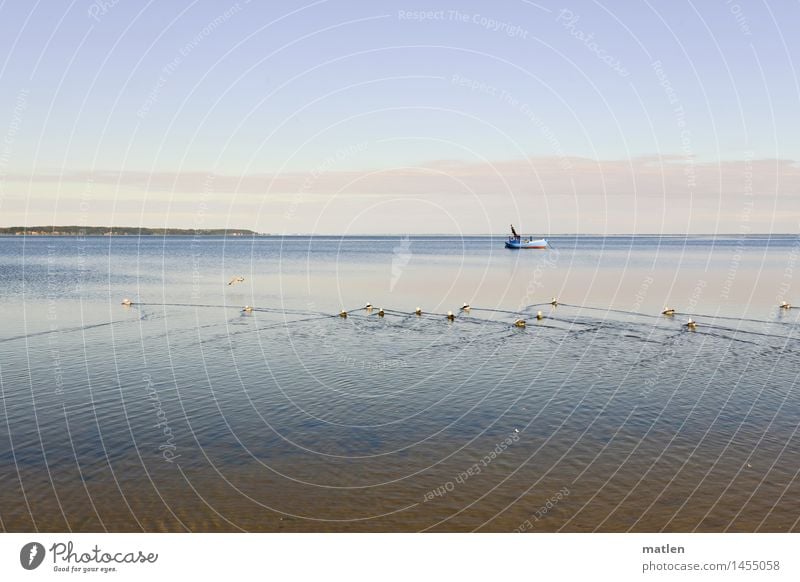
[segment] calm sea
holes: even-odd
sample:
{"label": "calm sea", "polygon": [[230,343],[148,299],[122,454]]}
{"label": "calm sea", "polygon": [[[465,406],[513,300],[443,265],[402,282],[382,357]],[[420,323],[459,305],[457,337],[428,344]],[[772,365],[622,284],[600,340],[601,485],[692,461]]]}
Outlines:
{"label": "calm sea", "polygon": [[[312,238],[4,237],[0,242],[0,527],[9,531],[784,531],[800,529],[800,389],[800,309],[778,309],[780,301],[800,302],[800,238],[793,236],[554,237],[552,250],[507,251],[499,237],[316,237]],[[699,323],[693,332],[683,326],[690,316]],[[666,306],[679,312],[671,318],[659,315]]]}

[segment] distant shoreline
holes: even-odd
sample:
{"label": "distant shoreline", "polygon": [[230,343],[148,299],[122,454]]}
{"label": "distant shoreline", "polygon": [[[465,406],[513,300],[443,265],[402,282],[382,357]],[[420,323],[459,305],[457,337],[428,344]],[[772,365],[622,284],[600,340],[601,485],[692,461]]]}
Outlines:
{"label": "distant shoreline", "polygon": [[57,226],[51,225],[47,226],[26,226],[0,227],[0,235],[27,236],[187,236],[270,236],[265,234],[246,229],[189,229],[167,228],[126,227],[90,226]]}

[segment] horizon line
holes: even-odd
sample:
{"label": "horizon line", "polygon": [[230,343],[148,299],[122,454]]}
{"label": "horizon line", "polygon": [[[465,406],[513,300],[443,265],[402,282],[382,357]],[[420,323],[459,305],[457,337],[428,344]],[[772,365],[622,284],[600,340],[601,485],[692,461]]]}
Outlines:
{"label": "horizon line", "polygon": [[[1,230],[10,230],[14,229],[25,230],[89,229],[124,230],[130,231],[137,230],[175,230],[184,231],[188,234],[195,232],[222,231],[242,232],[247,233],[239,236],[286,237],[301,237],[324,236],[349,237],[378,236],[437,236],[441,237],[492,236],[507,236],[509,233],[448,233],[444,232],[430,233],[393,232],[369,233],[319,233],[307,232],[283,233],[261,232],[247,228],[235,227],[205,227],[201,228],[162,226],[110,226],[102,225],[33,225],[29,226],[19,225],[0,226]],[[757,236],[786,236],[793,235],[800,236],[793,232],[629,232],[564,232],[536,233],[535,236],[724,236],[738,236],[742,237]],[[83,236],[132,236],[130,235],[107,235],[87,234]],[[0,236],[9,236],[9,233],[0,233]],[[33,236],[48,236],[46,235],[29,235]],[[71,236],[69,235],[52,235],[56,236]],[[16,234],[11,236],[24,236]]]}

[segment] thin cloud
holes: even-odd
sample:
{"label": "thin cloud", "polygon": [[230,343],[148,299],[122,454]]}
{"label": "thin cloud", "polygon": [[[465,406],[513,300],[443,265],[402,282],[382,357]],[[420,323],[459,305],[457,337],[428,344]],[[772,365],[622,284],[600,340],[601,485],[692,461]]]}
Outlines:
{"label": "thin cloud", "polygon": [[420,196],[439,194],[491,196],[513,194],[536,194],[552,196],[622,196],[679,198],[687,196],[723,198],[740,194],[794,196],[800,192],[800,166],[796,161],[779,159],[735,160],[699,163],[681,156],[650,156],[625,160],[593,160],[585,158],[568,158],[569,169],[564,168],[565,158],[544,157],[483,163],[471,163],[453,160],[439,160],[415,167],[400,167],[374,171],[338,170],[315,172],[256,173],[240,176],[200,172],[80,171],[40,173],[33,175],[12,174],[6,176],[6,183],[57,184],[90,184],[152,192],[187,194],[203,192],[264,195],[310,194]]}

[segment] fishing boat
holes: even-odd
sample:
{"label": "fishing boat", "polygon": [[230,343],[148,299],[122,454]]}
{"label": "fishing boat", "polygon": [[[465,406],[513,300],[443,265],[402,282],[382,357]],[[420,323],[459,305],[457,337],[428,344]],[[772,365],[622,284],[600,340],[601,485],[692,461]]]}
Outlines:
{"label": "fishing boat", "polygon": [[510,235],[505,243],[505,248],[516,249],[545,249],[550,245],[546,239],[534,239],[530,237],[524,239],[517,233],[512,223],[511,228],[512,234]]}

